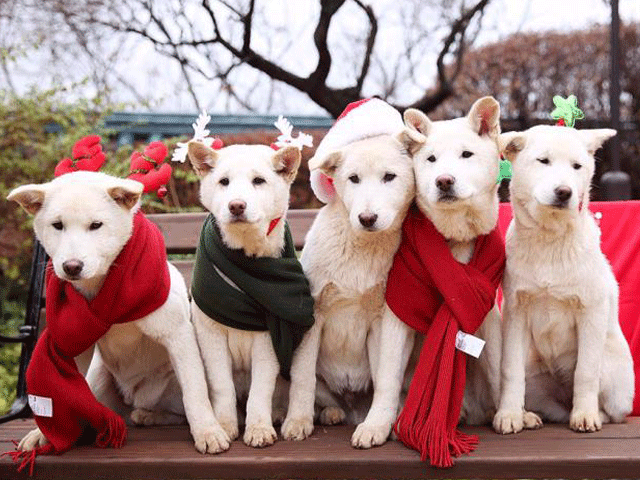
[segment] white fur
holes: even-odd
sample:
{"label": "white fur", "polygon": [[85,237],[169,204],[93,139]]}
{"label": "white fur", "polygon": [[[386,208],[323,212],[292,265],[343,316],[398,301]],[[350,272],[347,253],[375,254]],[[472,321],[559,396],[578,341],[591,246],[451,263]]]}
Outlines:
{"label": "white fur", "polygon": [[[201,176],[200,196],[202,204],[213,214],[220,229],[223,240],[229,248],[242,249],[246,255],[260,257],[280,257],[284,244],[284,224],[288,206],[290,185],[295,177],[300,161],[300,151],[294,147],[283,148],[277,152],[266,146],[235,145],[216,151],[192,142],[189,149],[189,157],[195,169]],[[192,311],[205,365],[213,407],[217,417],[230,438],[235,439],[238,435],[238,419],[235,400],[247,389],[246,380],[250,378],[246,411],[244,442],[252,447],[263,447],[273,444],[277,438],[272,419],[272,401],[279,371],[279,366],[269,332],[244,331],[227,327],[210,318],[192,300]],[[244,214],[240,219],[231,214],[230,203],[242,201],[246,206]],[[282,217],[273,231],[267,236],[270,221]],[[255,178],[263,179],[264,183],[256,184]]]}
{"label": "white fur", "polygon": [[[324,159],[330,154],[348,145],[361,140],[382,135],[398,135],[404,127],[401,115],[396,109],[382,100],[373,98],[355,107],[339,118],[325,135],[316,150],[314,157],[318,159]],[[336,194],[334,186],[329,183],[327,175],[320,169],[312,169],[310,173],[310,185],[317,198],[324,203],[331,203],[335,198]]]}
{"label": "white fur", "polygon": [[[536,126],[524,132],[506,133],[502,139],[506,153],[513,162],[514,175],[511,184],[511,195],[514,217],[507,234],[507,264],[504,281],[504,342],[502,372],[503,389],[499,409],[494,419],[494,429],[501,434],[541,427],[542,421],[569,422],[572,429],[578,431],[596,431],[606,422],[621,422],[631,410],[634,392],[634,378],[631,354],[618,322],[618,286],[609,264],[600,249],[600,232],[588,209],[590,183],[594,170],[593,153],[606,139],[615,134],[615,130],[583,130],[554,126]],[[559,204],[555,192],[558,187],[571,189],[572,195],[565,205]]]}
{"label": "white fur", "polygon": [[[98,400],[122,414],[128,412],[133,423],[146,425],[183,422],[186,414],[198,452],[216,453],[230,448],[229,438],[216,420],[207,395],[204,371],[190,317],[188,296],[184,280],[175,268],[169,264],[171,287],[166,303],[149,315],[133,322],[115,325],[99,340],[87,376],[89,385]],[[97,295],[112,263],[131,236],[134,215],[139,207],[138,200],[142,192],[142,184],[94,172],[77,172],[64,175],[46,184],[22,186],[11,192],[8,198],[18,201],[26,210],[35,213],[34,228],[38,238],[51,258],[56,276],[71,282],[76,289],[90,301]],[[19,445],[20,450],[30,450],[47,441],[37,428],[26,436]],[[63,264],[69,261],[80,261],[84,264],[79,275],[71,276],[65,272]]]}
{"label": "white fur", "polygon": [[[397,414],[400,392],[404,373],[413,342],[412,330],[397,319],[387,307],[384,297],[386,279],[401,238],[401,223],[413,197],[415,184],[410,156],[405,148],[420,136],[404,130],[398,137],[383,135],[355,142],[323,157],[316,156],[310,164],[310,170],[319,169],[334,179],[337,197],[320,210],[307,236],[301,259],[301,263],[310,282],[315,302],[316,323],[305,337],[294,358],[288,415],[282,427],[282,434],[287,439],[301,440],[313,432],[314,390],[318,374],[318,402],[326,407],[319,419],[326,423],[338,423],[345,418],[338,401],[360,396],[373,386],[373,398],[369,412],[360,405],[347,413],[350,422],[361,422],[352,437],[352,446],[366,448],[386,442]],[[375,222],[365,228],[359,219],[361,215],[370,218],[375,215]]]}
{"label": "white fur", "polygon": [[[436,228],[447,240],[454,258],[461,263],[467,263],[472,259],[476,236],[488,233],[495,228],[498,217],[498,183],[499,159],[498,136],[500,132],[498,103],[492,97],[484,97],[475,102],[467,116],[451,120],[432,122],[423,114],[415,109],[404,112],[405,123],[425,136],[426,140],[414,156],[414,165],[417,187],[416,202],[420,209],[434,224]],[[495,411],[500,391],[499,375],[501,346],[500,317],[497,306],[494,306],[475,335],[487,341],[479,360],[468,356],[467,367],[467,381],[461,417],[461,421],[471,424],[482,424],[490,421]],[[443,197],[436,180],[449,175],[454,181],[448,197]],[[468,157],[463,156],[464,151],[471,153]]]}

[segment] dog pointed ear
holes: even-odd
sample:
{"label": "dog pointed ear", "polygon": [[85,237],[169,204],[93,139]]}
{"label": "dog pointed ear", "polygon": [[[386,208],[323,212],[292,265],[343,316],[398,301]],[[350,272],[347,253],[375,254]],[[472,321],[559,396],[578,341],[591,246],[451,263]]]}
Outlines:
{"label": "dog pointed ear", "polygon": [[582,130],[576,130],[583,142],[585,144],[590,155],[593,156],[598,149],[601,148],[605,141],[617,134],[617,131],[613,129],[586,129]]}
{"label": "dog pointed ear", "polygon": [[188,145],[188,157],[197,175],[203,177],[213,169],[217,160],[218,154],[216,151],[209,147],[198,141],[191,141]]}
{"label": "dog pointed ear", "polygon": [[273,155],[272,160],[275,171],[285,179],[289,183],[293,182],[297,174],[301,160],[301,152],[297,147],[291,146],[281,148]]}
{"label": "dog pointed ear", "polygon": [[498,139],[500,151],[505,158],[510,161],[513,162],[519,153],[523,150],[526,145],[526,132],[514,132],[505,133],[500,135]]}
{"label": "dog pointed ear", "polygon": [[342,162],[343,158],[343,154],[340,150],[329,153],[329,154],[319,158],[320,157],[315,156],[310,159],[308,165],[310,171],[318,169],[328,176],[332,177]]}
{"label": "dog pointed ear", "polygon": [[426,141],[426,137],[421,133],[414,128],[405,127],[396,137],[397,139],[412,156],[423,146]]}
{"label": "dog pointed ear", "polygon": [[424,137],[428,136],[432,126],[432,123],[424,113],[416,109],[411,108],[404,111],[403,117],[405,125],[408,129]]}
{"label": "dog pointed ear", "polygon": [[486,135],[493,138],[497,138],[500,133],[500,107],[498,102],[491,96],[487,96],[477,100],[472,106],[467,117],[473,131],[481,136]]}
{"label": "dog pointed ear", "polygon": [[46,193],[46,184],[29,184],[18,187],[11,191],[7,197],[8,200],[17,202],[27,213],[34,215],[39,211],[43,204]]}
{"label": "dog pointed ear", "polygon": [[118,205],[130,211],[138,202],[143,192],[144,187],[142,183],[128,179],[118,179],[117,183],[107,188],[107,193]]}

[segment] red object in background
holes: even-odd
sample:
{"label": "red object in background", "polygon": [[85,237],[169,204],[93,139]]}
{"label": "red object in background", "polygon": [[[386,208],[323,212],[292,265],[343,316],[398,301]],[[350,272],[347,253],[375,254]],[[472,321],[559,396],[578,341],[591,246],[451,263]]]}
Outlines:
{"label": "red object in background", "polygon": [[166,187],[164,193],[160,193],[159,189],[168,183],[171,176],[172,170],[171,166],[167,163],[163,163],[168,153],[167,147],[162,142],[156,141],[146,146],[143,153],[137,152],[133,152],[130,159],[131,164],[130,169],[131,173],[127,178],[141,182],[144,186],[144,193],[155,191],[159,192],[159,198],[162,198],[166,192]]}
{"label": "red object in background", "polygon": [[64,174],[81,170],[84,171],[98,171],[107,159],[100,144],[101,138],[98,134],[84,137],[76,142],[72,150],[72,155],[73,159],[69,158],[65,158],[60,161],[55,168],[53,176],[58,177]]}
{"label": "red object in background", "polygon": [[[619,285],[619,321],[623,332],[629,344],[634,361],[635,383],[635,395],[632,415],[640,416],[640,201],[617,201],[615,202],[593,202],[588,206],[592,213],[598,213],[601,232],[601,248],[611,265]],[[510,204],[500,204],[499,228],[504,237],[512,216]]]}

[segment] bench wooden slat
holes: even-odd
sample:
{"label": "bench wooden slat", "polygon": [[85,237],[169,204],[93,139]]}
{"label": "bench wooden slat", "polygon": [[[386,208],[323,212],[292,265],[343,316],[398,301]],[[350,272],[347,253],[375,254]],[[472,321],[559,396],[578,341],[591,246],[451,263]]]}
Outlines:
{"label": "bench wooden slat", "polygon": [[[640,443],[640,418],[629,418],[625,424],[604,426],[602,431],[590,434],[581,434],[570,431],[567,425],[547,425],[539,431],[526,431],[516,435],[501,436],[486,427],[464,428],[466,432],[479,434],[480,445],[472,455],[459,458],[453,468],[444,470],[432,468],[420,461],[418,453],[393,440],[371,450],[358,450],[351,447],[349,441],[354,427],[318,427],[310,438],[301,442],[279,441],[269,448],[253,449],[236,440],[229,451],[218,455],[201,455],[195,451],[187,427],[130,428],[128,443],[120,450],[79,447],[60,456],[37,457],[36,478],[48,478],[52,476],[69,480],[92,478],[117,479],[131,478],[144,479],[213,478],[224,479],[291,478],[377,478],[381,479],[420,478],[636,478],[640,471],[640,460],[637,454]],[[4,452],[13,448],[9,440],[21,438],[35,423],[31,420],[16,420],[0,428],[0,448]],[[24,474],[17,474],[8,457],[0,458],[0,479],[25,479]]]}
{"label": "bench wooden slat", "polygon": [[[184,213],[150,214],[146,216],[155,223],[156,223],[164,235],[168,253],[176,253],[193,252],[197,245],[203,221],[209,213],[205,212],[196,212],[194,213]],[[309,209],[307,210],[290,210],[287,215],[287,220],[290,226],[295,245],[300,249],[304,244],[305,237],[318,211],[317,209]]]}

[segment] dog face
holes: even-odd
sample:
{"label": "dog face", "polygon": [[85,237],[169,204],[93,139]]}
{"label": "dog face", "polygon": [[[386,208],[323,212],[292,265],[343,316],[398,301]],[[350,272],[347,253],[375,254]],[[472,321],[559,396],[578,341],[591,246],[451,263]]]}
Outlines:
{"label": "dog face", "polygon": [[258,145],[235,145],[218,150],[214,150],[198,142],[190,142],[188,156],[195,170],[201,178],[200,197],[202,204],[214,215],[223,235],[224,239],[231,248],[244,248],[243,239],[248,234],[265,238],[271,221],[285,215],[288,207],[290,186],[297,173],[301,158],[300,151],[295,147],[282,148],[276,152],[269,147]]}
{"label": "dog face", "polygon": [[80,171],[63,175],[48,183],[25,185],[14,189],[7,198],[16,201],[28,212],[34,215],[34,229],[37,237],[50,257],[56,276],[73,283],[90,280],[106,275],[110,266],[130,237],[133,226],[133,219],[144,186],[137,181],[116,178],[102,173]]}
{"label": "dog face", "polygon": [[554,126],[540,125],[523,132],[510,132],[502,135],[500,140],[506,157],[513,163],[513,178],[510,185],[512,201],[519,206],[523,206],[532,217],[539,219],[548,215],[555,216],[565,213],[577,213],[588,204],[590,184],[595,169],[594,152],[609,138],[616,134],[614,129],[579,130],[563,126]]}
{"label": "dog face", "polygon": [[421,135],[403,131],[397,138],[387,135],[382,135],[355,142],[320,159],[313,158],[309,165],[309,169],[319,168],[333,180],[337,196],[346,208],[353,231],[362,233],[383,231],[399,225],[414,195],[415,184],[410,155],[407,147],[413,145]]}
{"label": "dog face", "polygon": [[498,136],[500,132],[499,119],[500,111],[498,103],[492,97],[484,97],[475,102],[467,116],[453,120],[432,122],[420,111],[412,109],[406,110],[404,117],[407,127],[422,134],[425,139],[414,155],[414,166],[417,186],[416,199],[419,207],[434,223],[436,227],[445,237],[462,241],[471,239],[480,234],[487,233],[494,227],[497,218],[498,200],[497,196],[499,164]]}

